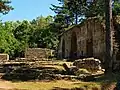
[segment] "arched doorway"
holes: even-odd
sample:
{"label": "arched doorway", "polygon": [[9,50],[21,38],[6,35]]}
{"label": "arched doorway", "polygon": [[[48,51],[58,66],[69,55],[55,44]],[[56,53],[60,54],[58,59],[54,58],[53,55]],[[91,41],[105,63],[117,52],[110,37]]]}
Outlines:
{"label": "arched doorway", "polygon": [[62,45],[62,58],[65,58],[65,40],[63,38]]}
{"label": "arched doorway", "polygon": [[74,59],[77,58],[77,39],[76,34],[77,33],[73,32],[71,38],[71,49],[70,58]]}
{"label": "arched doorway", "polygon": [[87,40],[86,44],[87,54],[88,57],[93,57],[93,39],[92,38],[88,40]]}

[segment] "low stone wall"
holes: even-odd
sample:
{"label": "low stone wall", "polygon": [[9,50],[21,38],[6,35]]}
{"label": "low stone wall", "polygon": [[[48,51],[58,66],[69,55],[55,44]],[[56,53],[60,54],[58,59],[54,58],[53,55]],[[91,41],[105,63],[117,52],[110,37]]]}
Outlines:
{"label": "low stone wall", "polygon": [[82,59],[74,60],[76,61],[72,64],[78,68],[82,68],[93,71],[101,70],[102,69],[101,66],[101,61],[99,59],[89,58],[84,58],[86,59]]}
{"label": "low stone wall", "polygon": [[0,61],[8,61],[9,59],[9,55],[7,54],[0,54]]}
{"label": "low stone wall", "polygon": [[28,60],[41,60],[45,58],[47,58],[52,55],[52,50],[44,48],[28,48],[27,50],[26,48],[25,54],[25,58]]}

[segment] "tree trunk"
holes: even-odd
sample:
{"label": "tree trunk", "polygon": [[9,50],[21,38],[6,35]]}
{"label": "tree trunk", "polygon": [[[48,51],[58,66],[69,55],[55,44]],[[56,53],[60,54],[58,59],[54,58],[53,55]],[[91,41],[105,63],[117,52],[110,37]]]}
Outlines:
{"label": "tree trunk", "polygon": [[112,71],[112,57],[113,51],[112,38],[112,9],[111,0],[105,0],[105,7],[106,5],[105,11],[105,15],[106,23],[105,21],[106,29],[106,36],[105,34],[106,38],[105,36],[106,40],[106,46],[105,59],[105,73],[108,73]]}
{"label": "tree trunk", "polygon": [[75,24],[78,24],[78,15],[76,11],[75,18]]}

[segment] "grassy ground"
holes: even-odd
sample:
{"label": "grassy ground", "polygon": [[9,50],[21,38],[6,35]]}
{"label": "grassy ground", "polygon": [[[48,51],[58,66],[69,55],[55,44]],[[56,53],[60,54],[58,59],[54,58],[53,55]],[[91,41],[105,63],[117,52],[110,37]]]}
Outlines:
{"label": "grassy ground", "polygon": [[[103,76],[99,78],[95,81],[89,82],[85,82],[77,80],[60,80],[44,81],[23,81],[25,82],[18,81],[20,82],[16,81],[15,82],[9,81],[0,81],[0,90],[113,90],[115,89],[111,89],[115,87],[116,79],[115,80],[116,76],[117,75],[113,75],[112,77],[107,76]],[[80,89],[74,89],[76,88],[82,88]]]}
{"label": "grassy ground", "polygon": [[[115,84],[117,79],[120,78],[119,74],[112,74],[114,75],[102,76],[97,79],[97,80],[90,82],[85,82],[73,80],[72,81],[68,80],[60,80],[44,81],[23,81],[25,82],[20,81],[16,81],[14,82],[10,81],[6,81],[0,80],[0,90],[71,90],[69,89],[74,90],[108,90],[107,88],[110,87],[110,86]],[[70,67],[72,63],[71,62],[55,61],[54,62],[50,61],[47,62],[45,61],[41,62],[36,62],[35,66],[38,66],[38,68],[40,64],[41,67],[45,67],[50,69],[51,68],[57,68],[59,70],[63,70],[64,68],[62,67],[63,63],[67,63]],[[80,89],[74,89],[76,88],[82,88]],[[109,90],[113,90],[114,89],[109,89]],[[62,89],[63,88],[65,89]],[[98,89],[95,89],[96,88]]]}
{"label": "grassy ground", "polygon": [[[17,90],[15,89],[22,90],[51,90],[56,88],[64,88],[68,89],[79,88],[83,88],[83,90],[86,88],[88,89],[86,90],[92,90],[93,86],[94,87],[100,88],[100,84],[98,83],[90,82],[86,82],[74,81],[70,81],[60,80],[58,81],[48,81],[50,82],[46,81],[34,82],[12,82],[4,81],[0,81],[0,88],[5,88],[4,89],[6,88],[6,90],[8,89],[15,90],[13,89]],[[55,89],[57,90],[59,89]],[[0,89],[1,90],[3,89]]]}

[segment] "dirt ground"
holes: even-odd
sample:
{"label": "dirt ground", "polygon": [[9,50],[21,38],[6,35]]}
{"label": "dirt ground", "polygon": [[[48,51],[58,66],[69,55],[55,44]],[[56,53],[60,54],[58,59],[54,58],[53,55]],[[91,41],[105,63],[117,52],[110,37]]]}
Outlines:
{"label": "dirt ground", "polygon": [[19,82],[15,82],[0,80],[0,90],[114,90],[115,85],[113,82],[113,84],[108,87],[110,88],[106,88],[107,85],[104,85],[102,89],[101,85],[98,83],[93,82],[89,82],[73,81],[65,80],[49,81],[35,81]]}
{"label": "dirt ground", "polygon": [[12,82],[0,80],[0,90],[11,90],[16,88],[10,83]]}
{"label": "dirt ground", "polygon": [[90,83],[77,81],[67,81],[63,80],[55,81],[41,81],[31,82],[33,81],[25,82],[14,82],[8,81],[0,80],[0,90],[58,90],[59,87],[60,90],[64,90],[61,88],[66,88],[66,90],[71,90],[69,89],[74,88],[79,87],[77,88],[82,87],[84,87],[84,85],[88,85],[88,89],[90,87],[96,86],[94,87],[98,87],[100,86],[94,83]]}

